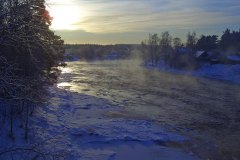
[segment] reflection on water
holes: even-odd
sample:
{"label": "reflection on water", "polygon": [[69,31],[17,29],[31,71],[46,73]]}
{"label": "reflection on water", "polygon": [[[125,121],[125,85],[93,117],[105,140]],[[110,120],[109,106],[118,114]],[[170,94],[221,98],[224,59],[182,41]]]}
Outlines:
{"label": "reflection on water", "polygon": [[65,74],[66,73],[71,73],[72,71],[72,69],[68,67],[62,67],[60,68],[61,72],[61,73]]}
{"label": "reflection on water", "polygon": [[57,87],[63,89],[70,89],[71,86],[72,88],[72,85],[70,83],[66,82],[61,82],[57,84]]}
{"label": "reflection on water", "polygon": [[[79,63],[77,62],[72,62],[74,63],[69,62],[68,65],[68,66],[59,68],[61,71],[61,78],[60,76],[57,85],[58,88],[63,89],[74,92],[82,93],[86,94],[88,92],[89,95],[94,95],[89,93],[90,89],[90,85],[89,84],[90,80],[90,76],[85,76],[85,74],[80,71],[84,68],[79,68]],[[88,70],[87,68],[86,70]]]}

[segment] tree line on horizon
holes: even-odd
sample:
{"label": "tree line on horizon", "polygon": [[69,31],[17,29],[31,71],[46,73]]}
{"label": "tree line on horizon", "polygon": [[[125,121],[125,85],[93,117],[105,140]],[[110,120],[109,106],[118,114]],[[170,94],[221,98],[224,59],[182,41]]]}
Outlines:
{"label": "tree line on horizon", "polygon": [[100,60],[107,60],[118,59],[122,59],[130,57],[132,46],[131,44],[123,44],[109,45],[91,44],[65,44],[66,54],[65,53],[65,58],[68,60],[74,60],[74,57],[78,59],[89,61]]}
{"label": "tree line on horizon", "polygon": [[0,0],[0,105],[1,103],[0,112],[0,125],[4,122],[8,123],[5,119],[9,119],[9,136],[14,139],[14,120],[18,117],[24,120],[21,124],[25,131],[25,137],[27,140],[28,134],[28,126],[29,116],[32,112],[32,108],[42,102],[45,93],[44,88],[45,85],[53,82],[56,75],[53,69],[58,66],[59,61],[63,60],[64,48],[64,42],[61,37],[54,34],[54,32],[49,29],[52,20],[46,8],[46,4],[45,0]]}
{"label": "tree line on horizon", "polygon": [[199,51],[213,52],[215,55],[219,55],[224,52],[230,51],[239,54],[240,50],[240,31],[231,31],[230,29],[226,29],[223,33],[220,38],[216,35],[203,35],[199,38],[197,37],[196,32],[188,32],[187,37],[186,43],[183,43],[179,37],[172,37],[168,31],[164,32],[159,36],[158,34],[149,34],[148,39],[141,42],[141,51],[145,60],[150,61],[153,65],[158,63],[160,60],[164,60],[164,61],[173,65],[177,64],[177,66],[184,66],[188,63],[190,63],[194,61],[193,57],[196,52]]}

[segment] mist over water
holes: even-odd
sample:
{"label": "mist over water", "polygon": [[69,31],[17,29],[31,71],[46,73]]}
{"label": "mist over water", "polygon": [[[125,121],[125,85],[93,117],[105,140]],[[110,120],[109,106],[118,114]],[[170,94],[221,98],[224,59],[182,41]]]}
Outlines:
{"label": "mist over water", "polygon": [[[227,82],[183,75],[173,74],[160,71],[159,69],[147,68],[143,66],[144,64],[140,58],[133,58],[129,60],[96,61],[90,62],[79,61],[75,62],[68,62],[67,66],[64,70],[70,71],[63,73],[59,81],[60,84],[67,84],[58,87],[68,90],[109,100],[115,105],[125,110],[118,112],[114,111],[106,113],[107,116],[114,118],[120,117],[125,118],[132,118],[152,120],[162,125],[166,125],[172,131],[187,135],[193,138],[193,144],[197,143],[199,148],[195,151],[199,154],[210,156],[217,153],[207,150],[199,150],[210,141],[214,141],[218,147],[216,151],[238,151],[226,147],[229,146],[237,148],[240,143],[234,137],[240,134],[240,130],[236,126],[240,125],[238,120],[240,111],[238,105],[240,102],[239,96],[240,86],[236,84],[232,84]],[[196,136],[200,136],[201,141],[197,140]],[[201,135],[194,135],[195,132],[199,132]],[[192,148],[191,143],[187,147]],[[203,134],[207,134],[207,138]],[[234,132],[231,131],[234,127]],[[216,134],[220,132],[222,134]]]}
{"label": "mist over water", "polygon": [[[131,107],[136,110],[145,106],[136,104],[133,108],[132,104],[139,103],[145,103],[147,108],[146,111],[150,110],[150,106],[162,109],[161,107],[167,108],[176,107],[184,107],[188,106],[192,109],[200,102],[204,104],[201,106],[208,108],[210,99],[216,100],[213,101],[214,107],[218,107],[218,102],[217,99],[222,98],[226,99],[225,95],[229,94],[230,92],[232,97],[238,94],[237,92],[231,93],[231,91],[236,91],[235,87],[240,87],[237,86],[209,80],[196,78],[188,76],[176,75],[160,72],[157,70],[152,70],[143,68],[138,65],[142,62],[138,60],[122,60],[118,61],[92,62],[91,63],[81,62],[72,62],[68,63],[68,67],[73,71],[70,73],[63,74],[64,78],[71,86],[69,90],[76,92],[93,95],[109,99],[116,102],[120,105],[127,107],[125,108]],[[239,101],[233,97],[232,102]],[[226,104],[228,101],[224,102],[222,101],[223,104],[219,104],[220,105]],[[189,105],[188,101],[193,104],[194,105]],[[60,83],[62,83],[60,78]],[[163,114],[168,114],[168,112]]]}

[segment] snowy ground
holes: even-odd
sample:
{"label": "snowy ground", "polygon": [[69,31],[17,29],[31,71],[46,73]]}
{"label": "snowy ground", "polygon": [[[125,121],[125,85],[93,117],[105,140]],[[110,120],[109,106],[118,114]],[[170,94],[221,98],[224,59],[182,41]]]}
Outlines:
{"label": "snowy ground", "polygon": [[[181,160],[216,159],[216,160],[227,159],[231,160],[240,158],[240,143],[239,139],[240,131],[240,109],[238,105],[240,102],[240,86],[232,84],[200,78],[166,73],[155,70],[139,67],[139,62],[123,60],[118,61],[94,62],[87,63],[79,61],[69,62],[67,67],[63,69],[57,85],[50,88],[49,105],[37,109],[34,115],[31,119],[31,140],[36,142],[49,140],[45,147],[49,150],[66,152],[67,158],[71,160],[131,160],[135,159],[140,160]],[[3,147],[6,140],[1,139],[0,148]],[[24,144],[21,141],[16,141],[12,145]],[[55,141],[50,141],[53,137]]]}
{"label": "snowy ground", "polygon": [[159,68],[162,71],[178,74],[188,75],[200,77],[204,77],[218,80],[222,80],[226,81],[240,84],[240,64],[230,65],[232,64],[213,64],[207,63],[203,64],[200,68],[196,70],[190,71],[179,69],[173,68],[166,65],[163,61],[161,62],[155,66],[153,66],[150,64],[146,65],[149,67]]}

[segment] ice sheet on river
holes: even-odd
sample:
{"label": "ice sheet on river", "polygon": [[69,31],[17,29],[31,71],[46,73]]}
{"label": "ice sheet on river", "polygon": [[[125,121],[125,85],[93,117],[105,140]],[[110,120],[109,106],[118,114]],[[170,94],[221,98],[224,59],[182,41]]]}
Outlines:
{"label": "ice sheet on river", "polygon": [[39,139],[47,139],[51,137],[61,137],[57,146],[55,146],[58,150],[66,149],[71,155],[70,159],[93,160],[130,160],[134,159],[143,160],[157,160],[159,159],[174,160],[198,159],[196,157],[177,148],[170,148],[165,145],[166,143],[171,142],[181,143],[189,139],[188,138],[167,131],[161,126],[151,121],[142,119],[114,118],[107,115],[108,112],[113,111],[117,112],[121,110],[121,108],[113,105],[105,99],[95,97],[66,91],[60,89],[52,88],[52,97],[49,106],[38,109],[38,117],[34,122],[36,131],[41,134],[37,135]]}

